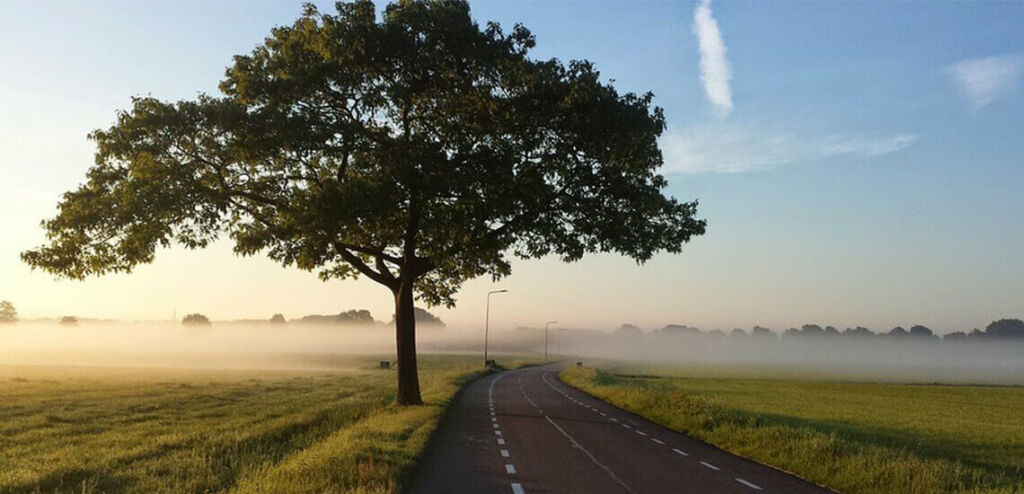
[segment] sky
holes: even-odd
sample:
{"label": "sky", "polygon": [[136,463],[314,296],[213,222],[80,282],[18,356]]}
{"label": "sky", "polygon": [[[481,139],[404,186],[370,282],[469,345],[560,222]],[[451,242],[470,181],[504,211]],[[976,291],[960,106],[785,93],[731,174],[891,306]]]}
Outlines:
{"label": "sky", "polygon": [[[539,326],[554,319],[563,327],[611,329],[627,321],[651,330],[672,323],[724,329],[762,325],[780,330],[805,323],[885,329],[923,323],[940,333],[981,327],[999,317],[1024,317],[1024,23],[1024,2],[657,2],[472,2],[476,20],[525,25],[537,36],[536,58],[589,59],[620,91],[653,92],[669,123],[662,145],[669,194],[683,200],[698,199],[709,230],[676,255],[660,254],[644,265],[613,255],[593,255],[570,265],[551,259],[514,262],[512,276],[495,284],[488,278],[465,283],[455,308],[433,310],[452,327],[475,331],[483,325],[486,291],[501,287],[510,292],[492,297],[491,327]],[[275,25],[289,24],[300,13],[300,1],[73,2],[0,0],[0,299],[11,300],[25,318],[63,316],[156,320],[198,311],[216,319],[291,317],[365,308],[386,322],[394,311],[391,292],[369,280],[320,282],[313,273],[284,268],[262,257],[236,258],[226,240],[202,251],[162,250],[152,265],[83,282],[60,280],[22,264],[17,254],[44,241],[39,221],[53,215],[60,195],[83,181],[94,151],[86,133],[109,125],[134,94],[176,100],[214,92],[232,55],[251,51]]]}

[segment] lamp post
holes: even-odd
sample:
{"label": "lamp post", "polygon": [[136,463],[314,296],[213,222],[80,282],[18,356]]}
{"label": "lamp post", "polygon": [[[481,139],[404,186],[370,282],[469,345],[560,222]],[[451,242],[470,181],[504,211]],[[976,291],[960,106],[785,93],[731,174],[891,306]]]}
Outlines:
{"label": "lamp post", "polygon": [[485,334],[484,357],[484,361],[485,367],[487,367],[488,361],[488,349],[489,327],[489,315],[490,295],[497,293],[505,293],[509,290],[503,289],[488,292],[487,297],[486,307],[485,324]]}
{"label": "lamp post", "polygon": [[559,322],[557,321],[548,321],[545,325],[544,356],[546,361],[548,358],[548,333],[550,325]]}

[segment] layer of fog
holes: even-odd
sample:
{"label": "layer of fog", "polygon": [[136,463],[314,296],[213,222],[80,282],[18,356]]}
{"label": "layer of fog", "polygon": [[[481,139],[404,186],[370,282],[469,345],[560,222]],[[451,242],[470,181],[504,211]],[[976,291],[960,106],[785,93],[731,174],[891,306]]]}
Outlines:
{"label": "layer of fog", "polygon": [[[685,334],[650,333],[625,335],[586,330],[551,330],[548,335],[548,353],[590,362],[597,359],[638,363],[652,368],[674,369],[705,375],[732,375],[824,379],[1024,385],[1024,341],[986,341],[896,340],[889,338],[829,338],[809,339],[699,333]],[[0,365],[179,367],[222,369],[338,369],[346,359],[332,359],[333,355],[379,355],[381,359],[394,360],[394,328],[381,324],[370,326],[297,324],[217,323],[207,328],[187,328],[178,323],[110,323],[82,322],[75,326],[25,321],[12,325],[0,325]],[[439,328],[421,328],[417,335],[420,353],[482,353],[484,331],[463,331]],[[513,331],[490,331],[489,350],[494,356],[531,354],[540,357],[544,351],[544,329],[520,329]]]}
{"label": "layer of fog", "polygon": [[642,372],[729,377],[733,376],[774,378],[778,377],[829,380],[969,384],[1024,385],[1024,341],[1004,340],[958,341],[899,339],[880,337],[785,338],[776,336],[764,337],[700,333],[678,335],[649,333],[642,336],[611,335],[588,339],[581,334],[567,335],[562,347],[568,352],[586,358],[612,359],[625,362],[647,364],[633,367],[638,372]]}

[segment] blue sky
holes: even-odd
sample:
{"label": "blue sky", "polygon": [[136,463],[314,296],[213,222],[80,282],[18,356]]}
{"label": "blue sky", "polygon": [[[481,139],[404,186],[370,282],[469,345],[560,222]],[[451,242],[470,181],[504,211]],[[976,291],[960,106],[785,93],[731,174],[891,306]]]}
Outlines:
{"label": "blue sky", "polygon": [[[806,322],[879,328],[923,323],[941,331],[975,328],[1000,317],[1024,315],[1024,78],[1024,2],[772,2],[696,2],[478,2],[471,5],[478,21],[522,22],[538,36],[535,58],[589,59],[622,90],[653,91],[670,124],[662,143],[671,193],[683,199],[699,198],[710,229],[680,256],[659,256],[643,268],[614,256],[595,256],[570,266],[547,260],[516,263],[513,277],[500,284],[511,290],[494,314],[497,325],[538,324],[555,318],[567,325],[611,328],[627,320],[651,328],[674,322],[724,329],[762,324],[780,329]],[[80,182],[93,152],[84,135],[104,125],[137,93],[173,100],[213,91],[232,55],[250,50],[276,25],[290,22],[299,13],[299,2],[177,2],[162,4],[7,1],[0,8],[0,220],[0,299],[11,299],[26,316],[80,315],[146,319],[168,317],[172,310],[205,312],[216,318],[260,317],[283,311],[288,317],[366,307],[380,319],[390,318],[390,294],[368,281],[321,283],[307,273],[284,270],[263,259],[234,259],[226,243],[204,252],[167,251],[134,275],[62,283],[22,265],[16,254],[42,240],[37,221],[52,214],[58,194]],[[478,326],[488,279],[467,284],[455,311],[439,311],[452,325]]]}

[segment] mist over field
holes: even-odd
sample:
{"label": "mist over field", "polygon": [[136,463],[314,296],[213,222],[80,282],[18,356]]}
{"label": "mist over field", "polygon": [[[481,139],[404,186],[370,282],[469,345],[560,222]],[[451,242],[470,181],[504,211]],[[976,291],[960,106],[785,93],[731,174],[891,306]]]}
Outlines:
{"label": "mist over field", "polygon": [[[560,355],[571,358],[616,360],[625,372],[729,376],[939,383],[1024,385],[1024,342],[1012,339],[977,338],[957,340],[907,337],[897,338],[888,335],[813,337],[777,333],[705,332],[690,328],[675,332],[664,330],[645,332],[638,330],[607,332],[583,329],[552,329],[548,335],[548,350],[553,359]],[[350,355],[375,355],[394,361],[394,327],[383,323],[353,325],[305,323],[270,324],[262,321],[216,322],[210,327],[192,327],[172,322],[143,323],[82,321],[73,326],[50,321],[27,321],[0,327],[0,362],[6,365],[165,367],[224,369],[339,369],[351,365]],[[483,331],[426,326],[417,334],[420,353],[479,354],[483,348]],[[514,330],[490,330],[489,350],[493,354],[544,354],[544,329],[518,328]]]}
{"label": "mist over field", "polygon": [[[896,340],[882,336],[861,339],[846,337],[807,339],[796,337],[762,337],[704,334],[670,335],[649,334],[642,337],[609,337],[592,340],[577,338],[564,346],[569,352],[590,358],[608,358],[636,363],[661,363],[669,374],[684,371],[689,374],[778,378],[830,379],[901,382],[1024,385],[1024,341],[988,341]],[[650,372],[650,367],[642,367],[642,372]]]}

